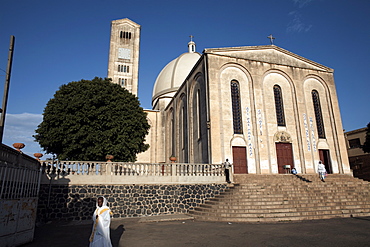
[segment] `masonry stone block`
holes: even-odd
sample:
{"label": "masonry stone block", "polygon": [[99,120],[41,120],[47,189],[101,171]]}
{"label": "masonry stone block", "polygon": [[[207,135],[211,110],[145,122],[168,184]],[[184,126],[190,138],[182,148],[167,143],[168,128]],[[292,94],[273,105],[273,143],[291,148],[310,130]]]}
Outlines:
{"label": "masonry stone block", "polygon": [[[202,203],[206,200],[213,197],[226,189],[226,184],[186,185],[90,185],[55,185],[43,184],[40,188],[40,194],[38,206],[38,221],[59,220],[81,220],[90,219],[95,209],[96,197],[103,196],[108,199],[108,203],[113,213],[113,218],[132,217],[176,213],[185,213]],[[49,195],[49,185],[51,190]]]}

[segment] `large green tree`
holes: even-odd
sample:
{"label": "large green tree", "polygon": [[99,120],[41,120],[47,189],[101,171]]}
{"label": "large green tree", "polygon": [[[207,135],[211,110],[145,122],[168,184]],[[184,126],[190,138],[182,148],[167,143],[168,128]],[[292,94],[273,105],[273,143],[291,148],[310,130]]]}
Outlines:
{"label": "large green tree", "polygon": [[58,91],[54,94],[54,98],[50,99],[44,110],[42,123],[38,127],[34,136],[35,140],[39,143],[46,153],[56,154],[59,160],[104,161],[107,154],[114,155],[116,161],[121,161],[132,162],[136,160],[136,154],[148,149],[149,145],[143,143],[150,127],[146,119],[146,114],[140,106],[138,99],[127,90],[116,84],[111,83],[110,79],[104,79],[96,77],[92,80],[83,80],[69,83],[61,86]]}
{"label": "large green tree", "polygon": [[366,153],[370,153],[370,121],[367,126],[366,134],[366,138],[364,143],[362,147],[363,151]]}

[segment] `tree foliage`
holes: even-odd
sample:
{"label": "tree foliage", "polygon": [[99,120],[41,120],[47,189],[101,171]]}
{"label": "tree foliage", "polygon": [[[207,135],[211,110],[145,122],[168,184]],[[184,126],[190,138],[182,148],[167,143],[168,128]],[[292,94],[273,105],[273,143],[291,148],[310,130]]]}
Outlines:
{"label": "tree foliage", "polygon": [[92,80],[83,80],[62,85],[54,95],[54,98],[50,99],[44,110],[42,123],[38,127],[34,136],[35,140],[39,143],[46,153],[56,154],[59,160],[104,161],[107,154],[114,155],[114,160],[121,161],[132,162],[136,160],[136,154],[144,151],[148,149],[149,145],[143,143],[150,127],[146,119],[146,114],[140,106],[138,99],[128,91],[117,84],[110,83],[110,79],[104,79],[96,77]]}
{"label": "tree foliage", "polygon": [[363,151],[366,153],[370,153],[370,121],[367,126],[366,134],[366,138],[364,143],[362,147]]}

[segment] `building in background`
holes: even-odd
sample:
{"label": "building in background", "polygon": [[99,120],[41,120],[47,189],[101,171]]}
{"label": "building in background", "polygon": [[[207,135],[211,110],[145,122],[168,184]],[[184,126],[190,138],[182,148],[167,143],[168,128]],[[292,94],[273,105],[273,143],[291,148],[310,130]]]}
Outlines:
{"label": "building in background", "polygon": [[364,153],[362,149],[362,145],[363,145],[366,139],[366,135],[367,127],[351,131],[345,132],[345,134],[347,145],[349,161],[354,176],[365,180],[370,181],[370,153]]}

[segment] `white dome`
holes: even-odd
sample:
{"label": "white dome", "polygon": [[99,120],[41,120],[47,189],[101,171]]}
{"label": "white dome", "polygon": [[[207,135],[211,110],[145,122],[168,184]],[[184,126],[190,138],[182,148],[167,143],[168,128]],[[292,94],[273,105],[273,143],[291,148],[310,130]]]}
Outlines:
{"label": "white dome", "polygon": [[172,97],[184,81],[189,74],[191,70],[199,59],[201,55],[195,51],[195,43],[191,41],[189,44],[189,52],[181,54],[180,56],[173,60],[165,66],[159,74],[153,87],[152,102],[155,102],[155,100],[162,96],[168,96]]}

